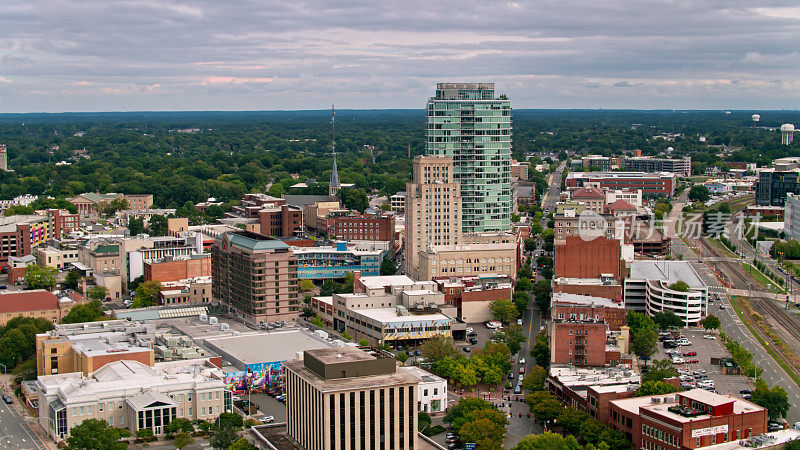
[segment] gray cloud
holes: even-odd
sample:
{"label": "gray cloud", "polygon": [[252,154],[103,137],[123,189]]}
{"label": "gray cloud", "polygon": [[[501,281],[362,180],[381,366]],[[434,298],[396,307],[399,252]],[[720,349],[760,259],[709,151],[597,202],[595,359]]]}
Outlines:
{"label": "gray cloud", "polygon": [[[0,5],[0,112],[149,109],[322,109],[334,101],[343,108],[422,107],[437,81],[458,80],[495,81],[499,90],[509,95],[515,107],[770,108],[795,108],[800,97],[800,64],[795,43],[800,41],[800,8],[786,8],[778,1],[759,2],[698,0],[690,2],[654,1],[528,1],[488,2],[479,0],[379,2],[360,0],[240,1],[119,0],[11,0]],[[620,96],[619,87],[636,88],[636,99]]]}

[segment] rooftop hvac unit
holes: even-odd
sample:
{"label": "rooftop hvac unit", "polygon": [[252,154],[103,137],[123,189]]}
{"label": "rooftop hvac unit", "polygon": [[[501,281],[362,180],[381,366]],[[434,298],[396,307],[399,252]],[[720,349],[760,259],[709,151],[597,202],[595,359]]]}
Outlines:
{"label": "rooftop hvac unit", "polygon": [[218,318],[213,316],[209,316],[208,319],[208,323],[211,325],[216,325],[218,322]]}
{"label": "rooftop hvac unit", "polygon": [[651,403],[656,404],[660,403],[661,401],[661,399],[657,397],[653,397],[652,399],[651,397]]}
{"label": "rooftop hvac unit", "polygon": [[208,315],[204,313],[200,313],[202,314],[199,314],[199,320],[202,322],[207,322],[208,320]]}
{"label": "rooftop hvac unit", "polygon": [[225,331],[229,330],[230,326],[228,323],[226,323],[222,322],[224,323],[219,323],[219,327],[220,331]]}

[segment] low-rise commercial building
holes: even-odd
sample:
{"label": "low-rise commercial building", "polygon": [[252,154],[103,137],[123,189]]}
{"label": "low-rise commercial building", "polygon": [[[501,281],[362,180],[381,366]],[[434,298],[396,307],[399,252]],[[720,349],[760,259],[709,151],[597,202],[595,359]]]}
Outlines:
{"label": "low-rise commercial building", "polygon": [[36,264],[41,266],[52,267],[60,270],[68,268],[70,265],[80,261],[78,248],[76,247],[64,245],[57,248],[49,246],[41,246],[36,249]]}
{"label": "low-rise commercial building", "polygon": [[89,375],[79,372],[40,376],[37,381],[39,397],[39,425],[55,440],[64,440],[69,436],[71,428],[88,419],[104,420],[112,427],[128,428],[133,435],[140,430],[149,430],[156,436],[163,435],[165,426],[177,418],[196,420],[214,421],[220,413],[232,410],[230,392],[226,391],[221,370],[206,359],[158,363],[152,366],[136,361],[118,361],[107,364]]}
{"label": "low-rise commercial building", "polygon": [[160,305],[186,305],[207,304],[211,303],[212,295],[212,279],[209,275],[208,276],[194,277],[181,280],[165,282],[161,283],[162,290],[160,291],[158,300]]}
{"label": "low-rise commercial building", "polygon": [[433,280],[437,283],[439,292],[444,294],[446,303],[457,308],[458,319],[466,323],[478,323],[493,319],[489,305],[495,300],[504,299],[510,300],[513,292],[512,280],[509,276],[487,274],[487,275],[463,277],[440,277]]}
{"label": "low-rise commercial building", "polygon": [[656,450],[664,448],[693,449],[711,446],[728,442],[736,442],[767,431],[768,412],[765,408],[748,401],[729,395],[723,395],[700,389],[693,389],[688,391],[665,395],[649,396],[609,401],[610,413],[607,425],[614,429],[622,431],[631,442],[634,448]]}
{"label": "low-rise commercial building", "polygon": [[162,282],[170,282],[199,277],[210,277],[211,273],[211,255],[205,253],[177,257],[169,256],[150,261],[143,261],[143,281],[149,281],[154,280]]}
{"label": "low-rise commercial building", "polygon": [[585,240],[577,236],[568,236],[563,239],[555,239],[554,273],[556,277],[577,278],[601,278],[601,277],[618,279],[622,278],[620,247],[620,241],[616,239],[611,239],[600,237],[589,240]]}
{"label": "low-rise commercial building", "polygon": [[417,407],[419,411],[423,411],[430,414],[443,413],[447,410],[448,402],[447,380],[424,370],[416,366],[399,367],[398,369],[412,374],[416,376],[421,380],[418,385],[418,403]]}
{"label": "low-rise commercial building", "polygon": [[623,299],[623,287],[621,283],[610,274],[605,274],[608,276],[603,276],[596,278],[586,278],[558,277],[553,279],[553,293],[561,293],[581,295],[607,298],[621,303]]}
{"label": "low-rise commercial building", "polygon": [[673,158],[662,158],[647,156],[641,156],[639,157],[626,157],[622,159],[622,165],[625,170],[645,172],[666,172],[673,173],[682,177],[691,177],[691,157]]}
{"label": "low-rise commercial building", "polygon": [[304,352],[302,361],[290,361],[284,364],[286,371],[286,401],[288,436],[303,448],[311,450],[354,450],[362,448],[391,448],[401,450],[411,450],[417,447],[418,386],[420,379],[415,374],[397,369],[395,358],[389,353],[370,348],[343,347],[332,349],[310,350]]}
{"label": "low-rise commercial building", "polygon": [[333,218],[333,225],[332,234],[334,238],[349,241],[394,241],[394,216],[342,216]]}
{"label": "low-rise commercial building", "polygon": [[55,294],[45,290],[31,290],[5,293],[0,294],[0,326],[4,325],[10,320],[16,317],[42,318],[55,324],[59,322],[71,309],[76,303],[67,297],[59,299]]}
{"label": "low-rise commercial building", "polygon": [[554,292],[552,297],[550,310],[551,317],[556,320],[585,320],[594,321],[608,325],[609,329],[617,331],[627,322],[625,321],[626,315],[625,308],[621,301],[617,301],[607,298]]}
{"label": "low-rise commercial building", "polygon": [[638,388],[642,377],[632,370],[630,366],[606,367],[576,367],[572,365],[552,365],[549,370],[549,375],[545,383],[545,388],[567,405],[586,412],[599,420],[605,415],[603,405],[607,407],[609,399],[624,398],[631,397]]}
{"label": "low-rise commercial building", "polygon": [[448,276],[476,276],[484,274],[498,274],[516,277],[517,267],[516,242],[484,244],[431,245],[419,252],[418,280],[429,280],[435,277]]}

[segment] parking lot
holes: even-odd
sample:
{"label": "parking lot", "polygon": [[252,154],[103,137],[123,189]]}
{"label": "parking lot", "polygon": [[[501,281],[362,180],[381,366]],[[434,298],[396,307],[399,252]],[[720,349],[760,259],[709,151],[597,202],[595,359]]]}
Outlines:
{"label": "parking lot", "polygon": [[[696,352],[697,356],[690,356],[682,357],[686,360],[698,360],[698,363],[673,364],[676,369],[682,368],[687,369],[691,372],[706,370],[707,379],[713,380],[715,390],[722,394],[734,394],[738,395],[741,390],[750,388],[741,375],[723,375],[720,367],[711,363],[711,358],[727,356],[720,340],[715,336],[714,340],[702,338],[709,333],[698,330],[683,330],[681,331],[692,344],[688,346],[680,346],[674,349],[682,354],[688,352]],[[659,350],[652,358],[656,359],[669,359],[661,342],[659,342]]]}
{"label": "parking lot", "polygon": [[[285,423],[287,419],[285,404],[281,403],[274,398],[266,394],[250,394],[249,399],[259,405],[259,410],[258,414],[254,414],[252,418],[259,419],[264,416],[273,416],[276,423]],[[241,400],[248,400],[248,395],[242,395]]]}

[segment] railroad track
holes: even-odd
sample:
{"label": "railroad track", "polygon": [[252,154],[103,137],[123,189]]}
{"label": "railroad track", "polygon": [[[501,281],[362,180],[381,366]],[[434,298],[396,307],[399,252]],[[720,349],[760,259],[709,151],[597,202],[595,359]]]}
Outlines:
{"label": "railroad track", "polygon": [[775,304],[772,300],[760,298],[755,298],[751,300],[751,304],[757,309],[775,318],[781,327],[785,328],[787,332],[796,337],[800,337],[800,324],[797,323],[797,319],[793,317],[782,308]]}

